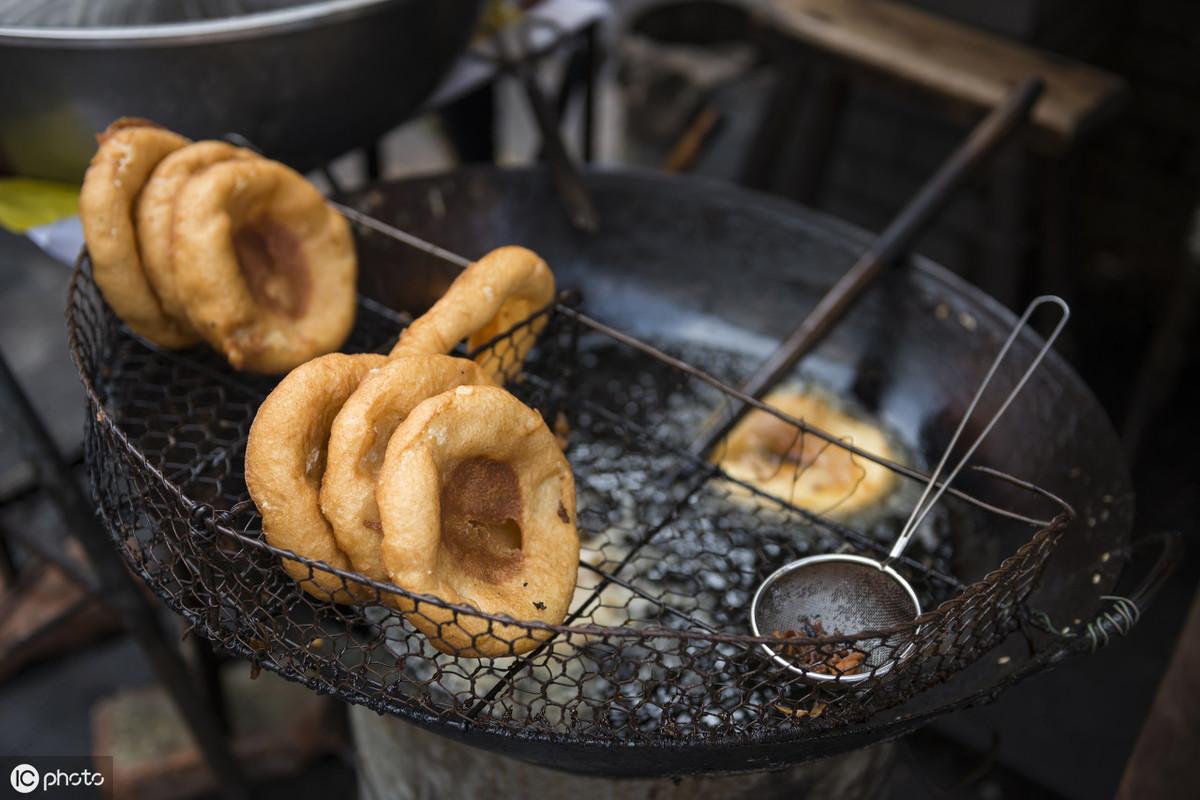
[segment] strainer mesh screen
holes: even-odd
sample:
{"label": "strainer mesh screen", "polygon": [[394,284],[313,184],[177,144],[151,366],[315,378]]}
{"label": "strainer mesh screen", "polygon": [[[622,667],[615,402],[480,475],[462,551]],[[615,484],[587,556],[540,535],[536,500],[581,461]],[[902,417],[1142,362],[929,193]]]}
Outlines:
{"label": "strainer mesh screen", "polygon": [[[854,561],[834,560],[807,564],[782,575],[765,588],[758,604],[759,631],[765,634],[795,632],[840,637],[888,629],[914,621],[918,613],[912,599],[899,582],[880,569]],[[857,644],[865,653],[864,665],[868,667],[886,663],[893,653],[877,639],[863,639]],[[798,667],[805,668],[809,665],[802,659],[794,659]]]}
{"label": "strainer mesh screen", "polygon": [[800,630],[803,620],[819,620],[828,635],[841,635],[884,629],[912,621],[916,615],[912,599],[897,581],[881,570],[859,563],[847,561],[831,561],[810,564],[786,574],[773,583],[770,591],[764,593],[761,618],[769,621],[770,630]]}

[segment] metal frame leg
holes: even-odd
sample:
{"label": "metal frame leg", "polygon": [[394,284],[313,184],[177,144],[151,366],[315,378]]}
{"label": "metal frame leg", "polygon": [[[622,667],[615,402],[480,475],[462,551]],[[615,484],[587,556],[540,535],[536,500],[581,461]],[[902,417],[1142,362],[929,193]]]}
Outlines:
{"label": "metal frame leg", "polygon": [[191,673],[178,650],[169,644],[152,607],[115,551],[63,458],[21,387],[5,358],[0,353],[0,406],[18,434],[22,447],[35,466],[41,484],[55,505],[64,524],[75,533],[87,554],[108,604],[113,608],[146,655],[160,682],[180,711],[196,742],[221,786],[222,797],[251,798],[249,782],[233,754],[217,720],[202,700],[202,694],[189,679]]}
{"label": "metal frame leg", "polygon": [[776,83],[766,104],[742,169],[741,181],[752,188],[784,194],[806,205],[814,205],[823,189],[839,126],[849,94],[850,83],[837,64],[793,46],[772,45],[768,43],[775,53]]}
{"label": "metal frame leg", "polygon": [[17,577],[17,570],[11,549],[11,544],[6,530],[0,525],[0,580],[10,586],[14,583]]}
{"label": "metal frame leg", "polygon": [[496,161],[496,138],[495,134],[496,104],[494,83],[489,82],[437,111],[460,164]]}
{"label": "metal frame leg", "polygon": [[581,137],[581,160],[585,163],[592,163],[595,153],[595,139],[596,87],[600,62],[599,51],[599,23],[594,23],[585,29],[583,45],[583,68],[584,72],[583,87],[583,115]]}
{"label": "metal frame leg", "polygon": [[798,129],[794,131],[792,142],[795,148],[792,154],[784,190],[792,198],[805,205],[815,206],[824,187],[837,136],[839,126],[849,93],[849,82],[834,65],[817,60],[810,67],[809,84]]}
{"label": "metal frame leg", "polygon": [[1023,293],[1029,278],[1030,254],[1033,242],[1027,202],[1030,192],[1031,159],[1019,142],[1010,142],[995,155],[984,188],[988,225],[980,232],[983,248],[981,255],[967,271],[969,279],[1008,308],[1015,308],[1023,304]]}
{"label": "metal frame leg", "polygon": [[[558,119],[563,120],[566,116],[571,99],[577,89],[582,88],[581,109],[581,123],[579,134],[578,151],[581,163],[590,163],[594,160],[595,138],[595,96],[598,73],[598,22],[594,22],[577,34],[578,42],[574,45],[555,95],[554,106]],[[540,150],[538,160],[544,160],[544,154]]]}
{"label": "metal frame leg", "polygon": [[381,140],[377,140],[363,147],[364,152],[365,174],[367,182],[372,183],[381,179],[382,175],[382,151]]}
{"label": "metal frame leg", "polygon": [[1188,257],[1174,283],[1166,309],[1161,315],[1144,355],[1128,401],[1126,415],[1121,430],[1126,454],[1131,463],[1135,463],[1139,448],[1155,414],[1163,408],[1178,384],[1187,363],[1189,345],[1200,317],[1197,311],[1197,302],[1200,298],[1200,265]]}
{"label": "metal frame leg", "polygon": [[[1078,240],[1078,210],[1077,195],[1073,188],[1080,185],[1078,178],[1079,161],[1070,151],[1062,155],[1042,159],[1043,175],[1043,190],[1041,242],[1041,256],[1037,278],[1039,282],[1036,292],[1059,295],[1071,304],[1076,301],[1077,287],[1073,267],[1077,254],[1081,252]],[[1077,341],[1069,328],[1060,339],[1057,349],[1071,360],[1076,354]],[[1047,330],[1037,327],[1040,334],[1045,335]]]}
{"label": "metal frame leg", "polygon": [[223,732],[229,734],[232,730],[226,695],[220,677],[221,657],[214,650],[210,642],[202,636],[193,634],[190,638],[196,665],[197,678],[207,702]]}

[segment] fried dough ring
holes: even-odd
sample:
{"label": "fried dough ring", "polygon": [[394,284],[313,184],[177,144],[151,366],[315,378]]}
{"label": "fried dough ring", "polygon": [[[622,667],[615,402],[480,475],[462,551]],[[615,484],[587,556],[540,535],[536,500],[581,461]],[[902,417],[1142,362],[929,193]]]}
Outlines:
{"label": "fried dough ring", "polygon": [[[245,479],[249,492],[261,514],[264,534],[270,544],[341,569],[351,569],[349,560],[339,548],[333,532],[320,509],[318,493],[326,466],[327,444],[331,426],[342,405],[369,371],[388,362],[384,356],[371,354],[353,355],[331,354],[308,361],[288,374],[263,402],[256,415],[249,434],[245,462]],[[343,581],[335,575],[310,569],[297,561],[284,559],[284,568],[309,594],[322,599],[349,603],[357,586],[351,585],[349,593]]]}
{"label": "fried dough ring", "polygon": [[218,162],[186,182],[177,198],[174,219],[174,273],[180,293],[187,298],[188,317],[197,331],[238,369],[266,373],[284,372],[317,356],[336,350],[349,334],[355,315],[356,257],[348,224],[301,175],[281,164],[263,158]]}
{"label": "fried dough ring", "polygon": [[173,221],[177,196],[185,183],[197,173],[216,163],[236,159],[259,158],[253,151],[220,141],[202,141],[186,145],[163,158],[154,169],[141,192],[136,205],[136,230],[143,269],[166,314],[180,320],[187,320],[185,299],[179,290],[174,276],[173,255]]}
{"label": "fried dough ring", "polygon": [[200,339],[183,318],[174,318],[165,310],[147,277],[140,254],[133,217],[136,200],[152,172],[164,157],[188,144],[187,139],[146,121],[122,118],[113,123],[99,138],[99,147],[89,165],[80,194],[79,209],[84,236],[92,264],[94,280],[114,312],[136,333],[164,347],[181,348],[196,344]]}
{"label": "fried dough ring", "polygon": [[380,551],[382,532],[375,496],[375,484],[389,439],[400,423],[421,401],[461,385],[491,385],[492,381],[482,369],[470,360],[442,355],[421,355],[395,358],[366,376],[344,404],[334,420],[329,437],[328,460],[321,488],[321,508],[332,529],[338,545],[359,573],[379,581],[388,581]]}
{"label": "fried dough ring", "polygon": [[[838,519],[859,513],[882,501],[894,487],[894,474],[886,467],[863,458],[811,434],[804,434],[796,427],[761,410],[752,410],[714,451],[714,459],[728,475],[756,486],[765,493],[810,511]],[[887,438],[879,428],[835,408],[820,395],[783,387],[764,397],[765,403],[870,452],[891,459],[893,455]],[[746,497],[749,493],[743,487],[730,486],[733,496]]]}
{"label": "fried dough ring", "polygon": [[[496,249],[469,265],[432,307],[405,329],[392,351],[392,356],[433,353],[447,354],[466,337],[470,349],[477,349],[551,303],[555,295],[554,277],[546,263],[535,253],[522,247],[507,246]],[[526,328],[514,332],[512,338],[498,342],[488,351],[480,354],[475,358],[499,384],[517,377],[522,363],[547,321],[543,316]]]}
{"label": "fried dough ring", "polygon": [[[555,624],[563,622],[573,595],[579,559],[579,538],[575,523],[575,488],[571,469],[539,414],[499,387],[463,386],[421,402],[396,430],[388,444],[376,491],[384,530],[382,553],[384,565],[393,583],[412,592],[433,595],[449,603],[468,604],[485,612]],[[407,618],[443,652],[467,657],[495,657],[528,652],[553,633],[501,624],[418,601],[396,597],[395,601]]]}

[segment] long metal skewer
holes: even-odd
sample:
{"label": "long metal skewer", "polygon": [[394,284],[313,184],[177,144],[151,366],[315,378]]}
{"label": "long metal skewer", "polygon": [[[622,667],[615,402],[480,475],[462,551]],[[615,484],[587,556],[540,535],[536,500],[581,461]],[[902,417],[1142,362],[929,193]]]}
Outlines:
{"label": "long metal skewer", "polygon": [[[987,115],[847,272],[830,289],[800,324],[740,388],[746,394],[759,399],[789,373],[799,360],[813,349],[879,275],[885,266],[903,256],[956,190],[1025,120],[1044,88],[1044,81],[1032,76],[1019,83],[1003,102]],[[746,404],[735,404],[729,414],[723,413],[709,421],[703,433],[692,445],[692,452],[703,459],[726,435],[749,410]]]}
{"label": "long metal skewer", "polygon": [[471,262],[468,258],[438,246],[428,241],[337,201],[327,198],[329,204],[349,219],[362,226],[454,265],[462,269],[467,268]]}
{"label": "long metal skewer", "polygon": [[573,227],[586,233],[596,233],[599,228],[599,215],[575,164],[565,147],[559,127],[559,119],[546,98],[530,64],[520,56],[520,49],[509,40],[510,35],[522,35],[527,29],[519,28],[515,31],[505,30],[496,31],[493,38],[501,66],[515,76],[522,86],[542,139],[542,146],[556,190],[568,213],[568,218]]}

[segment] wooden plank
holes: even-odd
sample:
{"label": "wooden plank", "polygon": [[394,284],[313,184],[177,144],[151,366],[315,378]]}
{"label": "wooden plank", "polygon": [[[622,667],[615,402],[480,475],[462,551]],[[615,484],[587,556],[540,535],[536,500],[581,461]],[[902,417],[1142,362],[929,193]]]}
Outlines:
{"label": "wooden plank", "polygon": [[1020,45],[1003,38],[886,0],[767,0],[760,20],[791,38],[843,60],[899,80],[945,100],[977,109],[988,109],[999,103],[1015,83],[1030,75],[1040,75],[1046,82],[1046,92],[1033,110],[1033,120],[1042,138],[1055,148],[1067,147],[1082,133],[1119,106],[1127,87],[1120,77],[1082,63]]}
{"label": "wooden plank", "polygon": [[[0,586],[0,683],[30,664],[69,652],[120,630],[118,622],[56,565],[36,561],[25,566],[14,586]],[[71,558],[83,559],[77,542],[69,539],[67,546]]]}
{"label": "wooden plank", "polygon": [[1042,6],[1051,0],[1004,0],[1000,2],[965,2],[961,0],[905,0],[908,5],[930,14],[952,18],[965,24],[1003,36],[1026,39],[1034,33],[1038,17],[1044,13]]}
{"label": "wooden plank", "polygon": [[1135,800],[1139,798],[1195,798],[1200,792],[1200,772],[1196,768],[1196,739],[1200,714],[1200,593],[1194,597],[1189,615],[1176,641],[1175,652],[1159,685],[1157,693],[1125,771],[1116,796],[1118,800]]}
{"label": "wooden plank", "polygon": [[[103,787],[103,797],[127,800],[185,800],[189,798],[225,796],[216,777],[212,774],[176,708],[160,686],[129,689],[98,701],[92,709],[93,753],[113,758],[113,779]],[[232,719],[232,747],[248,773],[257,780],[290,776],[299,787],[304,767],[318,757],[344,752],[347,743],[332,700],[266,671],[255,680],[244,662],[231,662],[222,669],[222,678]],[[338,797],[354,795],[349,791],[334,793]]]}

